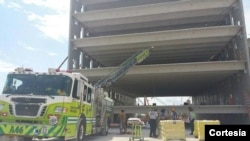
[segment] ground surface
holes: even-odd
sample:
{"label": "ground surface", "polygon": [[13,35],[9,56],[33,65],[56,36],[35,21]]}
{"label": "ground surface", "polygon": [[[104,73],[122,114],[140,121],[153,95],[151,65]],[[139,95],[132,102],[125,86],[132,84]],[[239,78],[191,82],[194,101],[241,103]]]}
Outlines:
{"label": "ground surface", "polygon": [[[112,128],[107,136],[91,136],[86,138],[86,141],[129,141],[129,138],[133,135],[129,134],[124,134],[120,135],[119,133],[119,129],[117,128]],[[149,137],[149,129],[143,129],[142,136],[144,137],[144,141],[162,141],[161,139]],[[189,131],[187,129],[186,136],[186,141],[199,141],[198,139],[193,137],[194,136],[189,135]],[[136,141],[138,139],[134,140]],[[173,141],[172,139],[171,141]]]}
{"label": "ground surface", "polygon": [[[117,128],[111,128],[108,135],[106,136],[97,136],[99,135],[91,136],[87,136],[85,140],[83,141],[129,141],[129,140],[132,135],[130,134],[119,134],[119,129]],[[144,141],[162,141],[161,139],[149,137],[149,130],[148,128],[144,128],[142,131],[142,136],[144,139]],[[189,131],[187,129],[186,134],[186,141],[199,141],[198,139],[193,137],[189,135]],[[22,141],[24,140],[19,140],[12,138],[1,138],[0,141]],[[139,141],[139,139],[135,139],[135,141]],[[178,141],[176,140],[170,140],[173,141]]]}

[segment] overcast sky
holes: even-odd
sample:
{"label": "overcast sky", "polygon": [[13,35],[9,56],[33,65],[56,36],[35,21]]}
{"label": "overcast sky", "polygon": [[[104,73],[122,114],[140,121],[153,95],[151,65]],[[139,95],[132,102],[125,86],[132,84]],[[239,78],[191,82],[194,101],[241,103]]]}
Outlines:
{"label": "overcast sky", "polygon": [[[60,65],[67,55],[68,51],[68,42],[69,4],[69,0],[0,0],[0,12],[2,16],[0,24],[0,78],[0,91],[1,91],[5,81],[6,73],[14,70],[14,68],[22,66],[25,67],[33,68],[34,71],[47,71],[48,68],[55,68]],[[243,0],[244,4],[245,19],[246,23],[248,37],[250,37],[250,0]],[[62,67],[66,69],[66,64]]]}

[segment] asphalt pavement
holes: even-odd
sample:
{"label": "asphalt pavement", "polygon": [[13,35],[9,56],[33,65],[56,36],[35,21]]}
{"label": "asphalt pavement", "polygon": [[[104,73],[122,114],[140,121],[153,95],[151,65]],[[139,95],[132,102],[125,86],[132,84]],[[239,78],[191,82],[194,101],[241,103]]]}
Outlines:
{"label": "asphalt pavement", "polygon": [[[133,136],[130,134],[119,134],[119,128],[112,128],[109,130],[109,134],[106,136],[90,136],[86,137],[86,141],[129,141],[129,138]],[[162,141],[161,139],[157,138],[155,138],[149,137],[149,129],[145,128],[142,131],[142,136],[144,139],[144,141]],[[186,141],[199,141],[199,139],[192,137],[194,136],[189,135],[190,131],[188,129],[186,132]],[[177,140],[170,140],[173,141],[179,141]],[[135,141],[138,140],[140,139],[135,139]]]}
{"label": "asphalt pavement", "polygon": [[[119,128],[115,127],[114,127],[109,130],[109,134],[106,136],[96,135],[86,136],[84,140],[85,141],[130,141],[130,138],[133,136],[130,134],[120,134]],[[158,138],[149,137],[149,130],[148,128],[144,128],[142,131],[142,136],[144,140],[145,141],[164,141]],[[194,136],[189,135],[190,132],[187,128],[186,133],[186,141],[199,141],[198,139],[193,137]],[[1,139],[0,137],[0,141],[24,141],[23,139],[9,138],[2,137]],[[180,140],[170,140],[173,141],[182,141]],[[135,139],[134,141],[139,141],[139,139]],[[129,127],[128,130],[129,131],[130,131]]]}

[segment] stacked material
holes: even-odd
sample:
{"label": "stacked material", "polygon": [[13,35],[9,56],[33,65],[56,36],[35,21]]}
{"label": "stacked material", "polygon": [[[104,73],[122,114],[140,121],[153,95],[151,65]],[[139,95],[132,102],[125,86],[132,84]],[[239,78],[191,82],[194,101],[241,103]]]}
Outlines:
{"label": "stacked material", "polygon": [[184,121],[180,120],[161,120],[159,123],[158,129],[159,139],[160,137],[163,141],[172,140],[185,140],[186,136],[185,127]]}
{"label": "stacked material", "polygon": [[197,122],[198,134],[198,138],[200,141],[204,141],[205,139],[205,125],[220,125],[220,121],[218,120],[200,120],[198,121]]}

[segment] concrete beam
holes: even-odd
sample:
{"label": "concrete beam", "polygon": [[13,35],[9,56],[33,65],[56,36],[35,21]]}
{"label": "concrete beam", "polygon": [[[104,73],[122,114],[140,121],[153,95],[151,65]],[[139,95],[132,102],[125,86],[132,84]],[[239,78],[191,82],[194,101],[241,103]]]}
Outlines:
{"label": "concrete beam", "polygon": [[201,42],[199,41],[203,39],[208,40],[211,38],[214,38],[219,41],[221,36],[223,40],[226,37],[231,37],[235,35],[239,32],[242,27],[240,26],[220,26],[218,27],[195,28],[191,29],[174,30],[168,31],[163,31],[144,33],[140,33],[120,35],[109,36],[97,37],[92,37],[72,40],[74,47],[79,48],[83,48],[84,51],[86,49],[84,48],[89,48],[88,51],[93,50],[99,51],[104,50],[109,50],[125,48],[129,48],[131,49],[139,46],[140,47],[160,46],[163,45],[174,45],[191,43],[195,42],[196,43]]}
{"label": "concrete beam", "polygon": [[[210,16],[205,15],[199,17],[199,16],[194,17],[194,15],[191,15],[191,17],[184,17],[180,19],[169,19],[157,21],[142,22],[134,23],[130,23],[115,25],[108,25],[94,26],[97,24],[85,25],[88,27],[88,31],[92,34],[97,36],[102,35],[111,34],[113,35],[121,33],[127,34],[128,33],[134,33],[155,31],[164,30],[169,30],[186,28],[201,27],[215,25],[219,22],[221,22],[219,18],[217,22],[213,20],[218,18],[218,15],[208,15]],[[211,12],[206,11],[208,12],[205,14],[212,13],[217,14],[215,10],[211,10]],[[102,22],[98,22],[99,24],[103,24]]]}
{"label": "concrete beam", "polygon": [[[136,3],[134,4],[141,3],[146,3],[146,4],[151,2],[152,4],[152,0],[81,0],[82,3],[87,6],[89,5],[98,4],[105,4],[109,3],[109,4],[113,2],[124,3],[124,2],[131,3]],[[159,2],[174,1],[178,1],[176,0],[155,0],[154,1]]]}
{"label": "concrete beam", "polygon": [[[212,12],[217,12],[217,16],[224,12],[227,8],[233,5],[237,0],[215,0],[203,1],[190,0],[186,1],[182,1],[167,3],[169,2],[163,3],[134,6],[120,8],[92,11],[80,13],[75,14],[74,17],[85,25],[89,27],[109,25],[125,24],[142,22],[157,21],[167,19],[176,19],[186,17],[190,17],[210,15],[216,15]],[[223,8],[218,11],[214,10],[219,8]],[[210,9],[210,12],[205,10]]]}
{"label": "concrete beam", "polygon": [[[112,84],[112,88],[120,89],[128,91],[128,93],[132,90],[133,94],[137,96],[166,96],[192,96],[200,94],[200,91],[205,89],[210,86],[223,80],[237,73],[245,71],[245,62],[237,61],[222,61],[220,62],[211,62],[189,63],[166,64],[156,65],[142,65],[136,66],[132,68],[113,85]],[[116,67],[110,67],[106,68],[92,69],[78,70],[74,70],[83,74],[88,77],[90,82],[94,83],[106,76],[110,73],[116,69]]]}
{"label": "concrete beam", "polygon": [[[126,76],[130,76],[132,75],[135,77],[144,77],[141,75],[157,75],[162,74],[167,75],[171,75],[183,73],[187,73],[208,72],[224,71],[235,70],[244,70],[245,66],[244,62],[240,61],[219,61],[217,62],[210,62],[190,63],[184,63],[172,64],[152,65],[144,65],[136,66],[132,68],[127,72]],[[101,77],[106,76],[110,73],[117,69],[117,67],[107,67],[105,68],[86,69],[80,70],[75,70],[73,71],[79,72],[83,74],[87,77],[89,78],[94,77]]]}
{"label": "concrete beam", "polygon": [[[193,107],[195,112],[198,114],[248,114],[244,105],[195,105],[191,107]],[[124,109],[126,113],[142,113],[147,114],[150,110],[151,106],[116,106],[112,109],[115,114],[119,113],[121,109]],[[162,108],[166,108],[164,109],[168,110],[172,108],[176,108],[174,109],[179,113],[188,113],[188,105],[183,106],[179,106],[173,105],[173,106],[166,105],[164,106],[156,106],[159,112]]]}
{"label": "concrete beam", "polygon": [[121,0],[81,0],[81,2],[85,5],[98,4],[107,3],[112,2],[116,2]]}
{"label": "concrete beam", "polygon": [[[187,50],[185,51],[194,50],[203,50],[207,51],[211,48],[212,50],[218,48],[224,47],[225,46],[225,42],[218,42],[214,43],[198,44],[190,44],[180,45],[162,46],[157,46],[157,53],[156,50],[153,50],[155,55],[155,53],[160,54],[165,52],[168,53],[174,51],[178,51]],[[118,49],[114,50],[111,51],[116,52],[115,53],[111,55],[120,54],[118,55],[123,54],[123,55],[125,54],[129,55],[136,51],[133,49],[125,50]],[[94,56],[98,56],[99,55],[103,56],[108,55],[106,56],[110,55],[110,51],[106,50],[103,50],[99,52],[95,51],[89,51],[88,53]]]}

